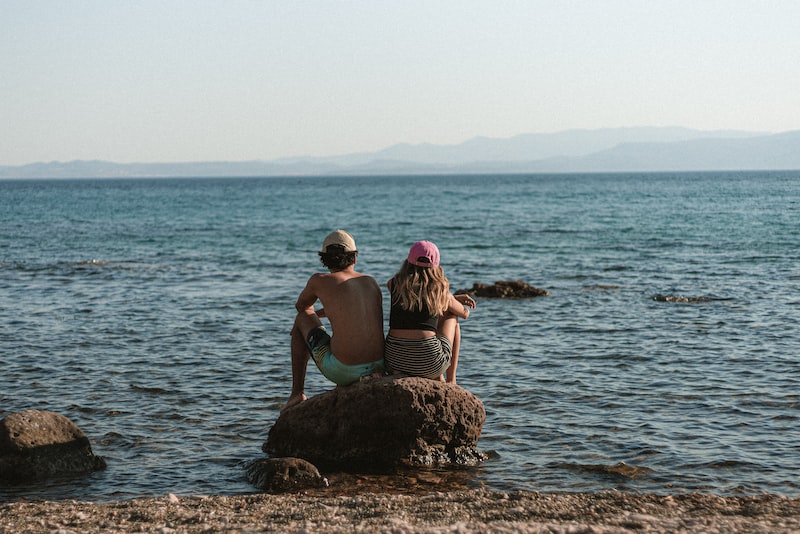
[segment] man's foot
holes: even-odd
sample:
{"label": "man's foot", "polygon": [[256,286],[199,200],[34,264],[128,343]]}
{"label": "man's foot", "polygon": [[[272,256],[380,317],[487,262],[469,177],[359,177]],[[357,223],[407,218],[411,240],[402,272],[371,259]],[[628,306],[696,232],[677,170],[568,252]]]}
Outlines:
{"label": "man's foot", "polygon": [[307,400],[307,396],[303,393],[291,395],[285,405],[281,408],[281,412],[282,412]]}

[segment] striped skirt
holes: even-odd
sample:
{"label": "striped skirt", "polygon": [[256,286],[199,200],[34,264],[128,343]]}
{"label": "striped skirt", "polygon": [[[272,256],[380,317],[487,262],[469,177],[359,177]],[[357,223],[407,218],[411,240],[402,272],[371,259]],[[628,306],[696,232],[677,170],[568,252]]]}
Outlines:
{"label": "striped skirt", "polygon": [[434,379],[438,379],[450,365],[452,349],[448,337],[438,336],[422,339],[404,339],[387,336],[385,343],[384,359],[386,368],[389,373],[399,373],[411,376],[416,376]]}

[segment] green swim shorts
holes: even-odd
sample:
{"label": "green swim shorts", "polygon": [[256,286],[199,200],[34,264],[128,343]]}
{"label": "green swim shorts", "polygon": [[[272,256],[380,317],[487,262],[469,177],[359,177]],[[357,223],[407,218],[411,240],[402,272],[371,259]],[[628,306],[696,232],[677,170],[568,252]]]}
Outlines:
{"label": "green swim shorts", "polygon": [[331,338],[324,327],[316,327],[309,332],[306,342],[314,361],[323,375],[331,381],[338,385],[347,385],[355,382],[363,377],[376,373],[384,374],[384,362],[383,358],[373,362],[355,365],[347,365],[340,362],[332,353],[330,347]]}

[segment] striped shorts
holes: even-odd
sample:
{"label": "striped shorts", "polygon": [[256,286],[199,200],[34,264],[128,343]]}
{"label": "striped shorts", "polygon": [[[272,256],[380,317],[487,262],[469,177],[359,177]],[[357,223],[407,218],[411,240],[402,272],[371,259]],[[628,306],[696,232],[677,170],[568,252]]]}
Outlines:
{"label": "striped shorts", "polygon": [[449,339],[444,336],[438,336],[422,339],[404,339],[387,336],[385,342],[384,357],[386,369],[390,373],[399,373],[411,376],[416,376],[434,379],[438,379],[450,365],[452,349]]}

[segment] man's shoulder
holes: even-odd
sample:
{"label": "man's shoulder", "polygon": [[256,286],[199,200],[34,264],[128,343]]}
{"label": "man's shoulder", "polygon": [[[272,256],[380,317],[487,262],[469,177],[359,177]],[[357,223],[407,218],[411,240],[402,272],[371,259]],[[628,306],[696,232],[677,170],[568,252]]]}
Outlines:
{"label": "man's shoulder", "polygon": [[348,274],[347,278],[352,279],[360,279],[367,283],[377,283],[373,277],[369,275],[359,272],[353,271]]}
{"label": "man's shoulder", "polygon": [[344,270],[346,271],[322,272],[312,274],[309,280],[311,281],[326,282],[340,282],[355,279],[362,279],[365,281],[370,281],[375,282],[374,278],[368,275],[354,271]]}
{"label": "man's shoulder", "polygon": [[344,283],[349,282],[361,287],[379,288],[378,284],[372,276],[351,270],[347,271],[341,271],[329,273],[321,273],[318,279],[318,285],[323,286],[337,286]]}

